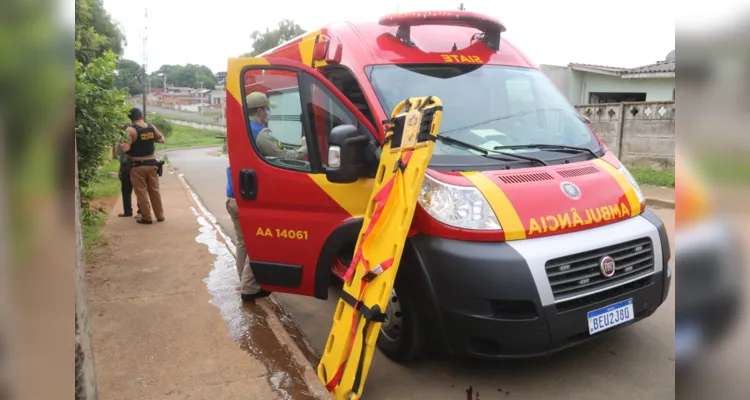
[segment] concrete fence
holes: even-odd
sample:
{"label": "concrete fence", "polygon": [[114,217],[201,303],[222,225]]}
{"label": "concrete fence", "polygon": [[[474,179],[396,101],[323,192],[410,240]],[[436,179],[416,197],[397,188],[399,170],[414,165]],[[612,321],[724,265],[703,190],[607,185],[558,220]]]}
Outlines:
{"label": "concrete fence", "polygon": [[660,169],[674,168],[675,136],[675,101],[658,101],[656,102],[634,102],[579,105],[575,106],[579,113],[589,119],[594,130],[610,150],[623,162],[631,166],[642,166]]}

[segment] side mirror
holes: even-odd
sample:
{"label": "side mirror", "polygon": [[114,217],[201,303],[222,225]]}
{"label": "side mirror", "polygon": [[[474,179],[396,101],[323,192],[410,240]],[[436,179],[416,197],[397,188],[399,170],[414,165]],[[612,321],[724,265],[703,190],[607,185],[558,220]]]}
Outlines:
{"label": "side mirror", "polygon": [[356,126],[350,125],[341,125],[336,127],[331,131],[328,141],[329,146],[328,151],[328,166],[326,169],[326,176],[329,181],[335,183],[349,183],[356,182],[358,179],[366,174],[368,163],[367,150],[370,141],[368,137],[360,132]]}

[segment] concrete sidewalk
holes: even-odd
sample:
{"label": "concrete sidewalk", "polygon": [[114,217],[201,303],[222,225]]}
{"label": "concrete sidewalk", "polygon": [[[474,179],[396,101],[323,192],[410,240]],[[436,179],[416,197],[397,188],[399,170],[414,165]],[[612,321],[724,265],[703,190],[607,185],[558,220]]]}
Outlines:
{"label": "concrete sidewalk", "polygon": [[668,208],[675,209],[675,188],[657,186],[641,185],[641,189],[645,198],[646,198],[647,205],[662,208]]}
{"label": "concrete sidewalk", "polygon": [[200,207],[175,173],[166,169],[160,180],[166,222],[140,226],[131,218],[117,218],[123,204],[120,199],[111,214],[103,231],[102,242],[87,261],[90,310],[99,395],[102,399],[311,399],[330,398],[303,354],[286,332],[267,299],[260,300],[255,304],[242,305],[236,288],[238,281],[231,252]]}

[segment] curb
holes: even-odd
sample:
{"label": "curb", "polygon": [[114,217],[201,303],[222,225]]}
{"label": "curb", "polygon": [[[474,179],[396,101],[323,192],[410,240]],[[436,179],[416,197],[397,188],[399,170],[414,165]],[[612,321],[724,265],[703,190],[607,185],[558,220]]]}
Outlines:
{"label": "curb", "polygon": [[675,203],[674,201],[666,200],[655,198],[646,198],[646,204],[647,206],[651,206],[656,208],[660,208],[675,209]]}
{"label": "curb", "polygon": [[[306,355],[305,351],[299,346],[287,331],[276,310],[283,308],[273,294],[272,295],[263,300],[256,303],[267,313],[265,319],[274,335],[280,344],[288,349],[295,362],[303,371],[304,383],[312,397],[319,400],[328,399],[332,397],[318,377],[316,372]],[[184,189],[191,193],[191,199],[202,212],[214,219],[213,215],[205,206],[199,196],[192,188],[188,182],[176,171],[172,168],[172,173],[176,174]],[[225,240],[229,240],[229,243],[222,241],[231,255],[235,252],[231,249],[234,245],[219,224],[214,220],[209,222]],[[308,354],[312,346],[303,337],[302,344],[308,347]]]}

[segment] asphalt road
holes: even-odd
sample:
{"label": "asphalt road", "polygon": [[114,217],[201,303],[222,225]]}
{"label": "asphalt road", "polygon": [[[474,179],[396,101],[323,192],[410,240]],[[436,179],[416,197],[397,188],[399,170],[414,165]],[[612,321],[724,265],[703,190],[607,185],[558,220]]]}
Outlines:
{"label": "asphalt road", "polygon": [[[467,390],[472,389],[471,400],[568,398],[581,399],[675,399],[674,354],[674,279],[669,298],[652,317],[624,329],[612,332],[599,339],[543,359],[501,362],[492,362],[436,358],[407,366],[394,363],[377,351],[371,368],[365,389],[366,399],[467,399]],[[225,169],[228,164],[228,158],[209,155],[214,150],[205,148],[170,152],[169,160],[191,185],[228,234],[233,235],[232,225],[225,209]],[[326,340],[339,291],[332,287],[330,299],[326,301],[291,295],[278,294],[277,298],[291,314],[315,349],[319,353]],[[670,210],[655,210],[667,225],[674,250],[674,212]]]}

